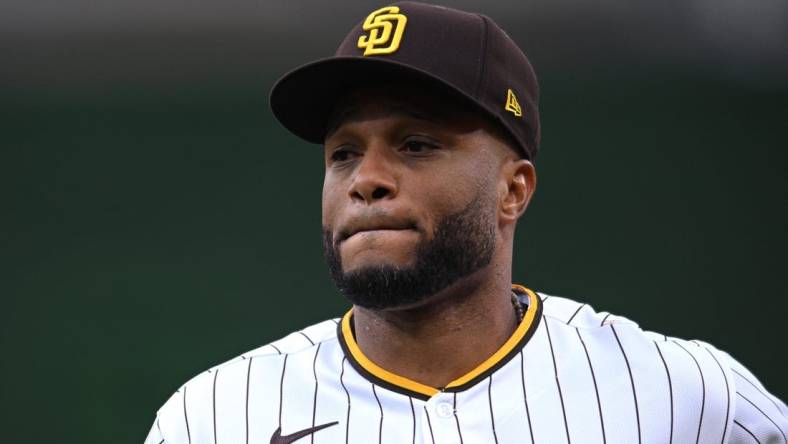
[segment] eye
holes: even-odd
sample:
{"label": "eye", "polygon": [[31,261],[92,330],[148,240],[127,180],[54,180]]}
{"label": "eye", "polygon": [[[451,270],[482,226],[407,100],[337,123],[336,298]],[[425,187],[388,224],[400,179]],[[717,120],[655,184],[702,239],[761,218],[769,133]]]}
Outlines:
{"label": "eye", "polygon": [[350,150],[346,148],[338,148],[331,153],[331,163],[338,162],[344,162],[350,159],[355,153]]}
{"label": "eye", "polygon": [[439,148],[437,144],[433,142],[421,139],[409,139],[404,142],[402,147],[402,151],[412,154],[429,154],[430,152]]}

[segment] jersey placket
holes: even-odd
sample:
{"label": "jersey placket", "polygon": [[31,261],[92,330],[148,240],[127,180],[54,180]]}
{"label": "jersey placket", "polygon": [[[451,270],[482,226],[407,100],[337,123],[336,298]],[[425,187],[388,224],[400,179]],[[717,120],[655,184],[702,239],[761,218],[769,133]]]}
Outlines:
{"label": "jersey placket", "polygon": [[444,444],[463,443],[457,415],[457,397],[456,393],[441,392],[427,400],[422,413],[422,435],[424,444]]}

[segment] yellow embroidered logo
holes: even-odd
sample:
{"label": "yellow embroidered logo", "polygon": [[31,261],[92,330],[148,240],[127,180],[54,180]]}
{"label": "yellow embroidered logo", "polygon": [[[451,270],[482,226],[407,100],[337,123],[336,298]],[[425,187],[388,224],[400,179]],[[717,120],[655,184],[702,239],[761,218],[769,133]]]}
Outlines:
{"label": "yellow embroidered logo", "polygon": [[505,106],[505,110],[512,112],[514,115],[519,117],[522,116],[522,110],[520,105],[516,97],[511,89],[508,89],[506,102]]}
{"label": "yellow embroidered logo", "polygon": [[367,17],[363,24],[363,30],[369,32],[369,34],[360,36],[358,42],[358,48],[365,50],[363,56],[386,54],[394,53],[399,47],[407,20],[406,16],[399,13],[399,7],[384,7],[373,12]]}

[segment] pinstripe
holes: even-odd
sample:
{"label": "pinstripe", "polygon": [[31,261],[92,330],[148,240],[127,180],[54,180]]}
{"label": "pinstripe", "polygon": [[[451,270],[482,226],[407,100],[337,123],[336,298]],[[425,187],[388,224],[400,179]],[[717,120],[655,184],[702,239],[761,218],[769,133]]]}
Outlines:
{"label": "pinstripe", "polygon": [[425,415],[427,419],[428,426],[430,433],[431,440],[433,444],[435,444],[435,440],[432,429],[431,422],[426,406],[424,406]]}
{"label": "pinstripe", "polygon": [[249,395],[250,377],[252,362],[255,357],[251,357],[248,362],[246,384],[245,410],[245,416],[246,444],[248,444],[249,440]]}
{"label": "pinstripe", "polygon": [[571,322],[576,316],[582,308],[586,306],[585,302],[584,304],[580,305],[576,311],[573,314],[566,322],[568,324],[572,323]]}
{"label": "pinstripe", "polygon": [[463,439],[459,421],[456,410],[456,404],[457,394],[456,391],[453,395],[453,413],[456,423],[458,434],[460,440],[460,444],[463,444]]}
{"label": "pinstripe", "polygon": [[495,443],[498,444],[498,440],[495,425],[495,421],[491,396],[492,376],[491,374],[488,379],[488,398],[490,414],[491,423],[492,431]]}
{"label": "pinstripe", "polygon": [[378,443],[380,444],[382,441],[382,427],[384,414],[383,413],[383,409],[379,399],[376,392],[375,386],[376,385],[372,384],[372,388],[373,394],[378,405],[380,411],[379,430]]}
{"label": "pinstripe", "polygon": [[750,435],[758,444],[760,444],[760,442],[754,434],[748,429],[740,423],[734,419],[733,421],[735,425],[737,425]]}
{"label": "pinstripe", "polygon": [[606,320],[612,315],[609,313],[607,313],[604,317],[600,323],[600,327],[605,325]]}
{"label": "pinstripe", "polygon": [[699,422],[697,435],[696,440],[696,444],[699,442],[699,438],[702,425],[703,418],[705,407],[705,380],[700,366],[697,360],[691,352],[684,347],[677,341],[672,341],[676,344],[688,354],[689,354],[693,361],[694,361],[700,375],[702,384],[702,401],[701,412]]}
{"label": "pinstripe", "polygon": [[781,409],[773,399],[766,393],[762,390],[755,384],[746,377],[733,368],[731,369],[734,373],[743,379],[759,392],[761,395],[772,403],[779,412]]}
{"label": "pinstripe", "polygon": [[344,383],[343,377],[344,377],[346,357],[343,358],[341,365],[340,382],[343,389],[346,395],[347,399],[346,427],[345,439],[345,443],[348,444],[349,430],[349,425],[350,413],[351,401],[349,393]]}
{"label": "pinstripe", "polygon": [[186,425],[187,437],[188,443],[191,444],[191,441],[189,425],[187,412],[186,401],[186,396],[187,386],[183,386],[183,408],[185,424]]}
{"label": "pinstripe", "polygon": [[604,424],[603,416],[597,383],[593,366],[591,362],[589,353],[585,343],[578,328],[576,328],[576,331],[584,350],[588,363],[594,386],[595,392],[598,408],[601,428],[603,440],[603,443],[606,443],[606,436]]}
{"label": "pinstripe", "polygon": [[[312,427],[315,427],[316,411],[316,405],[318,389],[318,380],[316,370],[316,363],[322,342],[318,343],[312,365],[314,380],[315,385],[313,398],[312,419]],[[310,438],[310,442],[314,444],[314,434],[312,434]]]}
{"label": "pinstripe", "polygon": [[277,353],[281,355],[282,353],[280,349],[273,344],[268,344],[277,351]]}
{"label": "pinstripe", "polygon": [[[670,372],[666,362],[662,353],[656,341],[654,341],[655,346],[665,369],[668,381],[669,387],[671,420],[670,433],[670,439],[669,443],[672,443],[674,422],[674,404],[672,388],[672,382]],[[727,425],[727,418],[726,423]]]}
{"label": "pinstripe", "polygon": [[543,314],[543,323],[545,327],[548,339],[554,369],[555,379],[561,405],[563,418],[564,422],[567,441],[569,443],[571,443],[570,435],[569,435],[567,418],[565,408],[564,401],[560,384],[556,362],[555,355],[549,330],[548,322]]}
{"label": "pinstripe", "polygon": [[288,355],[285,353],[284,357],[281,376],[280,381],[280,386],[279,407],[278,422],[280,429],[282,424],[283,396],[283,385],[285,374],[287,362]]}
{"label": "pinstripe", "polygon": [[315,345],[315,344],[312,339],[308,336],[302,331],[298,331],[298,333],[302,335],[302,336],[308,340],[311,345]]}
{"label": "pinstripe", "polygon": [[726,442],[725,439],[726,434],[727,434],[728,420],[730,416],[731,405],[730,400],[730,390],[727,376],[723,368],[717,359],[711,351],[707,348],[703,347],[709,354],[714,360],[717,364],[723,376],[724,381],[726,389],[726,403],[727,401],[726,410],[726,414],[723,431],[723,436],[721,442],[723,444]]}
{"label": "pinstripe", "polygon": [[788,442],[788,440],[786,440],[786,436],[783,432],[781,428],[762,410],[755,404],[741,393],[737,391],[736,394],[740,397],[746,401],[756,409],[770,422],[774,425],[781,434],[783,438],[784,442]]}
{"label": "pinstripe", "polygon": [[409,400],[412,414],[413,426],[413,444],[417,443],[416,442],[416,422],[415,411],[412,397],[408,396]]}
{"label": "pinstripe", "polygon": [[524,358],[522,350],[520,352],[521,380],[523,394],[523,397],[529,430],[531,440],[532,444],[534,441],[533,431],[527,399],[525,382],[524,365]]}
{"label": "pinstripe", "polygon": [[155,424],[160,436],[162,437],[162,440],[158,443],[160,444],[164,443],[165,439],[163,437],[163,433],[161,430],[160,426],[160,422],[158,416],[157,416]]}
{"label": "pinstripe", "polygon": [[610,324],[611,329],[621,351],[625,361],[630,379],[633,396],[635,407],[636,418],[637,422],[638,436],[638,443],[642,442],[639,409],[637,396],[635,388],[634,380],[629,361],[618,336],[613,324]]}
{"label": "pinstripe", "polygon": [[219,444],[217,443],[216,410],[216,384],[219,372],[219,369],[216,369],[213,380],[212,403],[213,424],[214,444]]}

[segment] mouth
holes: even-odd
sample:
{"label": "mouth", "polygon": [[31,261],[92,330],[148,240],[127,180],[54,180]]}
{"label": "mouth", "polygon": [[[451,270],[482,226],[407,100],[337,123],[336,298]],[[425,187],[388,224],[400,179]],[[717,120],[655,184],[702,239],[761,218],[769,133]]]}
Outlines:
{"label": "mouth", "polygon": [[369,234],[386,234],[405,231],[410,231],[413,229],[407,228],[398,229],[386,228],[381,228],[379,229],[367,229],[358,231],[352,234],[343,240],[346,240],[358,235]]}
{"label": "mouth", "polygon": [[340,243],[356,235],[369,234],[387,234],[405,231],[416,231],[417,228],[415,224],[409,221],[385,221],[387,222],[375,223],[368,223],[353,225],[353,224],[341,230],[337,239],[337,243]]}

